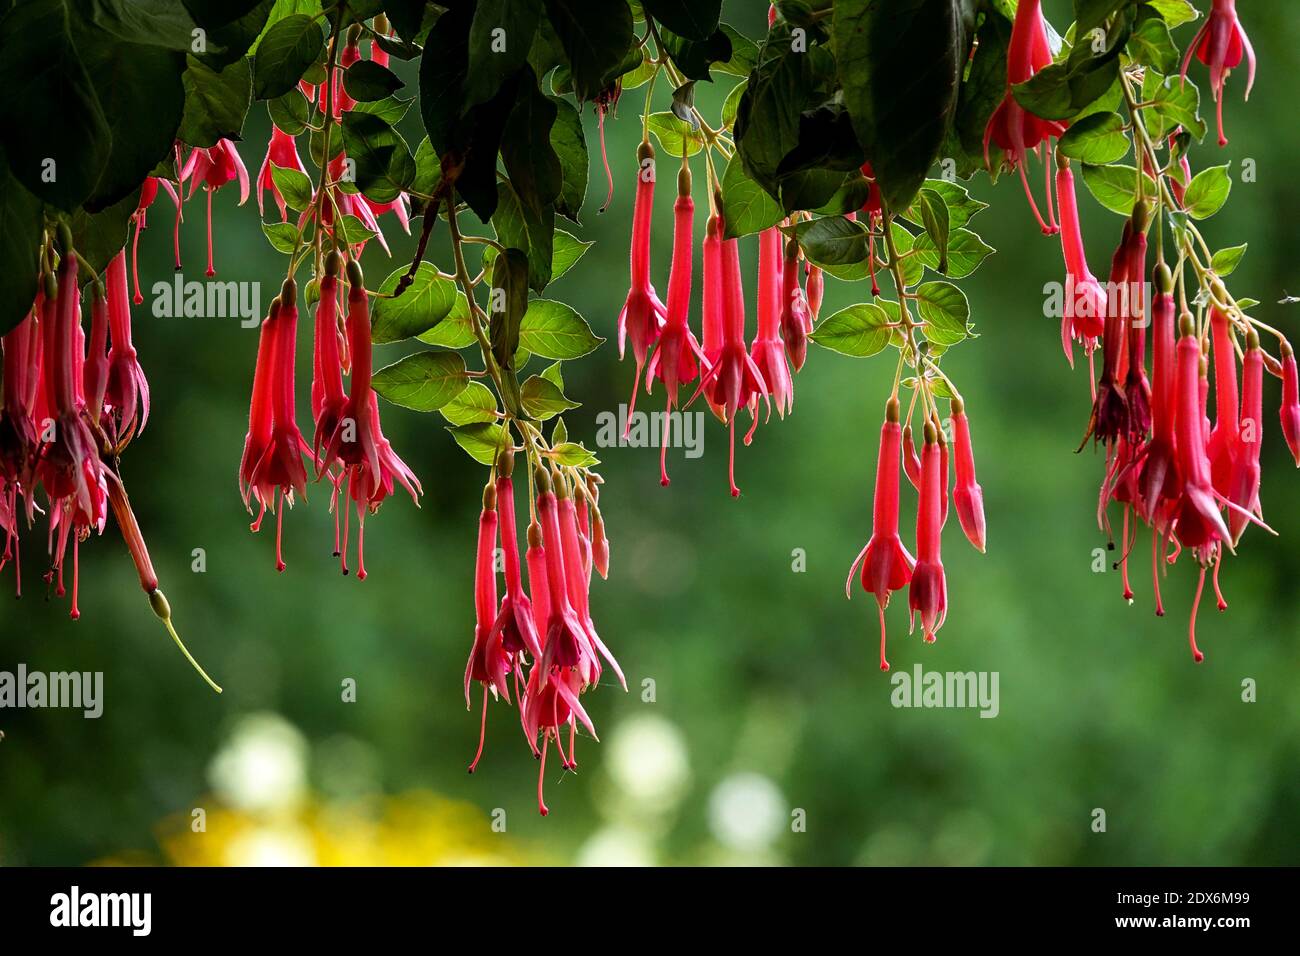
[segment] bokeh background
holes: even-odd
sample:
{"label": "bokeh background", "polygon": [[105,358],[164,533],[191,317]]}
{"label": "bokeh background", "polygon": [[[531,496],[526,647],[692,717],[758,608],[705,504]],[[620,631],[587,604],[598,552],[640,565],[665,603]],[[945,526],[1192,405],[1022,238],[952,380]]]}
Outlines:
{"label": "bokeh background", "polygon": [[[613,556],[609,581],[593,588],[594,615],[634,688],[603,687],[586,699],[603,740],[579,742],[580,774],[548,773],[549,819],[535,813],[536,768],[510,708],[492,707],[487,754],[474,777],[464,771],[476,743],[478,716],[465,711],[460,682],[472,632],[472,561],[482,470],[453,444],[440,417],[384,407],[384,429],[427,489],[419,511],[398,496],[368,523],[368,580],[339,577],[325,493],[317,490],[285,518],[286,573],[275,572],[272,528],[250,535],[235,483],[258,335],[232,318],[153,318],[146,305],[135,310],[136,342],[152,385],[153,418],[123,464],[128,485],[182,635],[227,692],[215,697],[188,668],[151,614],[115,528],[81,549],[82,621],[37,587],[39,530],[26,538],[28,593],[0,616],[0,669],[103,670],[106,711],[98,721],[67,710],[0,711],[0,863],[318,863],[1295,864],[1300,856],[1300,618],[1295,600],[1300,480],[1268,412],[1262,500],[1278,539],[1252,529],[1221,575],[1231,610],[1201,606],[1202,666],[1192,665],[1185,638],[1195,571],[1184,561],[1165,580],[1166,619],[1152,616],[1146,536],[1135,551],[1135,606],[1123,602],[1118,572],[1093,573],[1098,455],[1074,452],[1088,415],[1086,375],[1064,366],[1056,324],[1042,315],[1043,284],[1061,279],[1060,245],[1037,234],[1016,180],[975,180],[973,193],[994,205],[973,224],[998,252],[964,283],[981,337],[954,350],[944,364],[967,396],[990,524],[988,555],[975,554],[951,522],[945,539],[951,614],[934,647],[907,635],[905,594],[888,610],[894,668],[1000,672],[1000,714],[891,708],[889,680],[876,669],[876,609],[863,594],[844,600],[843,575],[868,534],[877,432],[894,360],[853,360],[813,347],[788,420],[762,427],[737,462],[742,499],[727,497],[725,431],[710,418],[703,458],[670,457],[673,486],[660,489],[656,449],[600,449]],[[1262,301],[1258,316],[1295,334],[1300,312],[1276,301],[1299,290],[1294,59],[1300,16],[1289,4],[1240,4],[1261,65],[1252,101],[1242,104],[1243,75],[1228,83],[1229,148],[1195,148],[1193,166],[1255,161],[1257,182],[1235,180],[1229,205],[1204,228],[1212,246],[1251,245],[1230,287]],[[570,302],[611,342],[565,370],[569,393],[585,405],[566,417],[572,436],[595,447],[595,416],[625,400],[632,369],[618,362],[611,335],[623,296],[642,91],[630,91],[607,130],[617,185],[609,212],[596,215],[604,183],[595,161],[581,235],[596,244],[547,294]],[[260,281],[264,305],[275,294],[284,265],[259,232],[255,210],[224,189],[215,200],[218,278]],[[165,196],[140,244],[144,283],[173,279]],[[1102,272],[1122,222],[1084,195],[1080,202],[1093,270]],[[662,188],[655,207],[654,281],[666,290],[672,189]],[[394,259],[372,244],[363,261],[374,282],[408,258],[414,244],[384,217]],[[186,278],[203,278],[202,203],[190,203],[182,236]],[[254,173],[269,135],[265,109],[254,106],[240,150]],[[766,4],[727,2],[723,17],[756,36]],[[867,288],[829,281],[823,315],[866,297]],[[731,78],[696,92],[705,115],[716,115]],[[757,242],[742,242],[751,304]],[[305,408],[310,351],[303,331],[300,408]],[[1056,26],[1069,22],[1067,3],[1045,4]],[[192,549],[205,549],[206,573],[191,572]],[[1092,832],[1093,809],[1106,810],[1106,833]],[[356,702],[340,700],[344,679],[356,680]],[[410,347],[385,346],[377,361],[393,361]],[[1257,702],[1241,700],[1246,678],[1257,682]],[[207,830],[194,833],[194,809],[204,809]],[[791,570],[795,548],[806,554],[806,571]],[[637,692],[652,678],[654,703]]]}

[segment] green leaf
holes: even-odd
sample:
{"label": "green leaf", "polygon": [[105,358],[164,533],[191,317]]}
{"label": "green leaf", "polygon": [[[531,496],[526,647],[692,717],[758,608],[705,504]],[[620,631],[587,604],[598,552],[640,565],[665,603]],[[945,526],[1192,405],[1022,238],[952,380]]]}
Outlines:
{"label": "green leaf", "polygon": [[606,89],[621,72],[627,53],[634,41],[632,13],[624,0],[606,0],[595,10],[588,0],[545,0],[547,18],[568,60],[573,79],[573,90],[580,102],[593,99]]}
{"label": "green leaf", "polygon": [[[176,137],[191,146],[209,148],[222,138],[239,139],[251,100],[252,77],[248,59],[240,58],[218,73],[193,56],[188,56],[186,69],[182,77],[185,97],[183,115]],[[298,97],[306,105],[302,94],[294,90]]]}
{"label": "green leaf", "polygon": [[372,102],[384,99],[403,87],[404,83],[390,70],[370,60],[357,60],[343,72],[343,86],[348,95],[357,101]]}
{"label": "green leaf", "polygon": [[1178,77],[1164,77],[1153,70],[1148,70],[1144,79],[1142,93],[1143,101],[1150,104],[1143,112],[1148,132],[1154,140],[1161,140],[1180,126],[1189,133],[1199,142],[1203,140],[1208,130],[1206,123],[1199,115],[1200,95],[1195,83],[1189,79],[1184,81]]}
{"label": "green leaf", "polygon": [[759,232],[779,222],[785,216],[781,206],[761,187],[748,176],[739,157],[734,155],[729,161],[722,180],[722,209],[726,240]]}
{"label": "green leaf", "polygon": [[561,465],[580,468],[590,468],[599,464],[599,460],[581,444],[565,441],[553,446],[551,450],[551,458]]}
{"label": "green leaf", "polygon": [[276,127],[282,132],[295,137],[305,131],[310,120],[312,108],[301,91],[296,86],[283,96],[267,101],[268,114]]}
{"label": "green leaf", "polygon": [[350,111],[343,114],[342,125],[344,148],[355,165],[355,182],[358,189],[370,200],[380,203],[393,202],[415,179],[416,167],[406,142],[396,130],[377,116]]}
{"label": "green leaf", "polygon": [[704,146],[703,132],[692,128],[671,112],[655,112],[649,117],[649,128],[667,155],[676,158],[681,158],[684,143],[687,156],[695,156]]}
{"label": "green leaf", "polygon": [[[860,141],[870,157],[886,204],[893,210],[907,209],[937,157],[955,107],[965,60],[959,4],[953,0],[840,0],[834,5],[831,31],[845,103]],[[900,95],[900,84],[905,76],[905,95]]]}
{"label": "green leaf", "polygon": [[356,215],[346,214],[341,218],[343,238],[348,245],[358,245],[374,238],[378,233],[368,228]]}
{"label": "green leaf", "polygon": [[1195,175],[1187,188],[1184,199],[1184,207],[1188,215],[1195,219],[1202,220],[1211,217],[1222,207],[1230,192],[1231,182],[1227,164],[1205,169]]}
{"label": "green leaf", "polygon": [[529,304],[520,324],[520,345],[531,352],[546,358],[561,360],[578,358],[595,350],[605,340],[594,334],[585,320],[571,307],[561,302],[544,299],[533,299]]}
{"label": "green leaf", "polygon": [[726,23],[721,23],[719,29],[731,43],[731,57],[725,61],[713,63],[713,68],[720,72],[746,78],[753,70],[757,64],[759,53],[757,44]]}
{"label": "green leaf", "polygon": [[36,258],[42,234],[41,202],[16,182],[0,153],[0,260],[9,266],[0,272],[0,334],[6,333],[19,323],[32,307],[37,288],[39,272]]}
{"label": "green leaf", "polygon": [[447,429],[460,447],[464,450],[476,461],[486,466],[492,466],[500,450],[505,447],[507,439],[501,426],[491,423],[472,423],[467,425],[454,426]]}
{"label": "green leaf", "polygon": [[[1137,170],[1133,166],[1118,165],[1097,166],[1086,164],[1082,167],[1083,179],[1089,190],[1103,207],[1120,215],[1127,216],[1132,213],[1136,197]],[[1155,195],[1155,182],[1144,173],[1144,193],[1149,196]]]}
{"label": "green leaf", "polygon": [[459,395],[469,383],[464,360],[460,353],[452,351],[422,351],[405,357],[393,364],[380,369],[374,373],[372,383],[374,390],[390,402],[420,412],[430,412],[440,409]]}
{"label": "green leaf", "polygon": [[660,29],[659,34],[671,61],[684,76],[691,80],[711,81],[711,67],[716,63],[726,63],[732,59],[733,53],[730,39],[726,32],[717,29],[705,40],[692,40],[679,36],[668,29]]}
{"label": "green leaf", "polygon": [[273,248],[278,252],[285,255],[291,255],[297,247],[299,232],[295,224],[287,222],[276,222],[270,223],[264,221],[261,225],[263,231]]}
{"label": "green leaf", "polygon": [[543,370],[541,374],[542,378],[552,383],[562,391],[564,388],[564,382],[562,372],[562,362],[556,361]]}
{"label": "green leaf", "polygon": [[721,113],[723,126],[728,129],[734,128],[739,102],[747,87],[747,80],[742,80],[731,89],[724,101]]}
{"label": "green leaf", "polygon": [[811,262],[822,266],[834,266],[861,262],[868,257],[868,231],[862,223],[840,216],[802,221],[795,226],[795,235],[804,253]]}
{"label": "green leaf", "polygon": [[557,110],[554,123],[550,130],[550,144],[560,164],[561,184],[555,203],[556,212],[576,223],[587,192],[589,159],[580,114],[570,103],[558,98],[552,98]]}
{"label": "green leaf", "polygon": [[562,418],[557,417],[552,429],[552,436],[551,441],[553,446],[563,444],[567,441],[568,437],[567,428]]}
{"label": "green leaf", "polygon": [[1127,154],[1130,143],[1125,131],[1126,123],[1117,113],[1107,111],[1090,114],[1074,123],[1059,140],[1058,149],[1064,155],[1092,165],[1105,165],[1116,162]]}
{"label": "green leaf", "polygon": [[516,194],[532,219],[539,219],[561,192],[562,172],[560,162],[551,144],[550,136],[558,111],[554,100],[542,94],[530,67],[525,66],[520,72],[517,98],[506,124],[500,147],[502,161]]}
{"label": "green leaf", "polygon": [[441,277],[433,263],[420,261],[413,283],[398,297],[389,297],[397,285],[399,280],[408,270],[406,266],[397,269],[384,280],[372,305],[372,341],[377,344],[398,341],[415,336],[423,335],[443,321],[451,311],[456,301],[454,284]]}
{"label": "green leaf", "polygon": [[721,11],[721,0],[642,0],[642,8],[659,23],[673,32],[688,39],[704,40],[711,36],[718,28]]}
{"label": "green leaf", "polygon": [[552,282],[564,275],[585,253],[594,243],[580,240],[564,230],[556,229],[554,235],[554,248],[552,262]]}
{"label": "green leaf", "polygon": [[916,301],[922,317],[925,321],[925,335],[927,340],[938,345],[951,346],[963,340],[970,334],[968,330],[970,311],[968,300],[960,288],[950,282],[932,281],[921,284],[916,290]]}
{"label": "green leaf", "polygon": [[1143,0],[1144,4],[1152,8],[1163,18],[1171,29],[1199,18],[1199,13],[1189,0]]}
{"label": "green leaf", "polygon": [[306,174],[296,169],[276,166],[273,162],[270,166],[273,183],[288,206],[297,211],[305,211],[310,207],[313,195],[313,186]]}
{"label": "green leaf", "polygon": [[31,0],[13,7],[0,22],[0,90],[0,147],[5,151],[12,176],[36,197],[70,213],[93,193],[113,149],[111,132],[93,82],[74,47],[66,5],[60,0]]}
{"label": "green leaf", "polygon": [[541,0],[477,0],[469,33],[467,74],[465,84],[465,106],[469,107],[491,99],[507,78],[525,64],[541,13]]}
{"label": "green leaf", "polygon": [[1240,263],[1247,249],[1247,244],[1243,244],[1222,249],[1213,254],[1211,262],[1211,269],[1221,277],[1231,274]]}
{"label": "green leaf", "polygon": [[454,425],[463,425],[494,422],[497,417],[497,400],[488,387],[477,381],[471,381],[454,399],[442,406],[439,410],[443,417]]}
{"label": "green leaf", "polygon": [[887,326],[891,322],[886,312],[878,306],[870,303],[860,303],[839,311],[821,321],[809,337],[821,346],[851,357],[868,357],[879,353],[890,343],[891,331]]}
{"label": "green leaf", "polygon": [[523,409],[534,419],[545,420],[560,414],[569,409],[579,407],[579,403],[571,401],[563,394],[562,387],[539,375],[534,375],[527,379],[521,387]]}
{"label": "green leaf", "polygon": [[[948,251],[947,269],[943,274],[951,278],[964,278],[972,274],[987,257],[995,251],[975,233],[966,229],[955,229],[950,232]],[[922,234],[916,240],[913,248],[920,263],[935,271],[939,271],[939,254],[928,234]]]}
{"label": "green leaf", "polygon": [[947,271],[947,251],[951,225],[947,206],[942,196],[935,190],[922,187],[915,205],[919,207],[919,212],[927,234],[935,247],[938,257],[936,270],[942,273]]}
{"label": "green leaf", "polygon": [[[516,248],[508,248],[492,260],[492,286],[490,294],[490,317],[489,340],[497,363],[502,369],[512,370],[515,356],[520,344],[519,324],[527,307],[529,266],[526,252]],[[512,404],[507,396],[507,407]]]}
{"label": "green leaf", "polygon": [[551,279],[554,241],[554,209],[547,205],[538,216],[521,202],[511,183],[503,180],[497,184],[498,200],[491,221],[501,245],[526,251],[528,256],[530,288],[540,292]]}
{"label": "green leaf", "polygon": [[1178,71],[1179,67],[1180,53],[1171,36],[1169,25],[1157,14],[1153,12],[1143,16],[1128,42],[1127,50],[1136,62],[1167,75]]}
{"label": "green leaf", "polygon": [[[922,188],[937,193],[943,200],[948,209],[950,230],[964,227],[977,214],[988,207],[988,204],[972,197],[967,189],[959,183],[941,179],[927,179]],[[919,226],[924,226],[919,211],[915,211],[915,205],[904,214],[905,218]]]}
{"label": "green leaf", "polygon": [[358,101],[349,112],[356,113],[363,113],[375,116],[392,126],[396,126],[405,116],[414,101],[414,97],[404,99],[396,96],[391,96],[371,102]]}
{"label": "green leaf", "polygon": [[296,14],[275,22],[259,41],[253,63],[253,86],[256,99],[266,99],[281,96],[297,84],[307,70],[320,57],[324,40],[321,25],[306,15]]}
{"label": "green leaf", "polygon": [[467,298],[463,292],[456,291],[456,300],[446,317],[431,329],[417,336],[418,340],[427,344],[457,349],[466,347],[476,342]]}

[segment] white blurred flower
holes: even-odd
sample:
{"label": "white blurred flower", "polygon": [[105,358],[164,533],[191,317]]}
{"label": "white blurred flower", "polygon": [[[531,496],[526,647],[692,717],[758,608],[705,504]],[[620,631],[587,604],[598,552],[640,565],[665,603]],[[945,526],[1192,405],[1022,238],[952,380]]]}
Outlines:
{"label": "white blurred flower", "polygon": [[613,825],[604,827],[591,836],[579,850],[576,860],[578,865],[594,867],[607,866],[628,866],[647,867],[655,864],[653,846],[643,833],[621,826]]}
{"label": "white blurred flower", "polygon": [[292,808],[297,805],[306,793],[306,743],[300,732],[280,716],[270,713],[246,715],[236,725],[225,745],[216,754],[209,767],[209,781],[223,802],[234,808],[254,812],[267,812]]}
{"label": "white blurred flower", "polygon": [[764,775],[753,772],[740,772],[725,778],[714,788],[709,801],[710,828],[715,838],[722,844],[732,850],[746,852],[757,851],[770,845],[784,828],[787,819],[786,801],[775,783]]}
{"label": "white blurred flower", "polygon": [[642,715],[625,720],[616,727],[609,738],[605,766],[615,786],[635,802],[663,809],[678,802],[686,789],[690,776],[686,747],[680,730],[670,721],[658,716]]}

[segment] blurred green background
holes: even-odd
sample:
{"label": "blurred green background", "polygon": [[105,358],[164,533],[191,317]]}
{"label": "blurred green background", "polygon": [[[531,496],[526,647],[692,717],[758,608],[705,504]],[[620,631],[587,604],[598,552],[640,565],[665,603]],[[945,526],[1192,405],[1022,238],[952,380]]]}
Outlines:
{"label": "blurred green background", "polygon": [[[1123,602],[1118,572],[1092,573],[1099,455],[1074,452],[1088,415],[1086,374],[1063,363],[1056,321],[1042,317],[1043,284],[1062,279],[1059,243],[1039,236],[1014,177],[992,188],[980,177],[972,191],[993,205],[973,225],[999,252],[964,282],[981,338],[954,350],[944,365],[966,394],[989,519],[988,555],[975,554],[952,521],[944,542],[951,612],[935,646],[906,635],[906,594],[888,610],[893,667],[1000,672],[1000,716],[986,721],[971,710],[896,710],[876,662],[877,616],[869,596],[843,597],[844,574],[868,535],[878,427],[894,359],[852,360],[814,347],[796,383],[795,412],[738,452],[739,501],[726,495],[726,432],[710,417],[702,459],[670,455],[671,489],[659,488],[657,449],[600,449],[612,556],[610,581],[593,586],[593,614],[634,688],[603,687],[585,698],[603,742],[579,741],[579,775],[548,768],[549,819],[535,813],[536,764],[518,730],[516,710],[494,704],[481,769],[467,777],[479,716],[465,712],[460,683],[472,633],[472,564],[482,469],[452,444],[441,418],[384,406],[384,430],[426,486],[420,510],[398,495],[368,522],[367,581],[338,575],[327,495],[318,487],[285,518],[286,573],[275,573],[272,528],[250,535],[235,484],[258,334],[234,319],[154,318],[147,304],[135,310],[136,341],[153,391],[153,418],[124,461],[125,477],[182,635],[227,692],[213,696],[184,663],[150,612],[114,526],[81,549],[82,621],[70,623],[65,602],[42,600],[37,574],[43,524],[24,539],[28,593],[0,617],[0,669],[103,670],[106,711],[98,721],[67,710],[0,711],[0,864],[97,862],[530,862],[880,864],[1293,864],[1300,861],[1300,689],[1296,477],[1276,424],[1277,382],[1267,383],[1263,502],[1278,539],[1252,529],[1221,575],[1230,611],[1202,602],[1199,636],[1208,660],[1195,667],[1185,644],[1194,568],[1183,560],[1163,584],[1168,617],[1152,616],[1147,532],[1134,551],[1135,606]],[[1299,291],[1294,60],[1300,17],[1288,4],[1240,4],[1261,64],[1253,98],[1242,104],[1243,74],[1228,82],[1228,149],[1194,148],[1193,167],[1254,160],[1257,182],[1235,181],[1229,205],[1204,228],[1212,247],[1251,244],[1230,288],[1263,301],[1256,315],[1294,334],[1300,314],[1276,301]],[[592,180],[580,235],[596,244],[547,294],[573,304],[609,342],[591,358],[565,365],[568,393],[585,405],[567,416],[571,436],[595,447],[595,416],[625,401],[632,368],[617,361],[613,330],[625,289],[641,90],[628,92],[607,132],[617,188],[609,212],[595,213],[604,193],[591,110]],[[248,207],[227,187],[215,199],[218,279],[259,280],[264,308],[284,272]],[[143,283],[172,280],[169,202],[160,196],[140,245]],[[1093,271],[1102,274],[1122,222],[1083,193],[1080,201]],[[410,257],[414,243],[383,217],[394,259],[372,243],[363,259],[373,284]],[[655,205],[654,281],[666,293],[672,195],[664,182]],[[182,237],[186,279],[203,278],[203,202],[189,203]],[[254,176],[269,136],[266,110],[255,105],[239,149]],[[728,2],[723,16],[752,37],[761,31],[766,4]],[[829,281],[822,316],[867,297],[867,287]],[[299,347],[299,421],[305,428],[311,347],[305,330]],[[714,118],[732,79],[721,75],[696,101]],[[742,242],[751,309],[757,242]],[[1053,0],[1047,15],[1063,29],[1069,4]],[[207,572],[191,573],[192,549],[205,549]],[[340,701],[344,679],[357,681],[356,703]],[[391,362],[410,348],[384,346],[376,362]],[[1258,702],[1242,702],[1244,679],[1258,683]],[[705,207],[703,166],[696,166],[697,208]],[[1106,810],[1106,833],[1092,832],[1094,808]],[[193,809],[206,811],[206,832],[192,832]],[[806,553],[806,571],[792,571],[793,550]],[[904,540],[914,497],[904,488]],[[431,255],[446,267],[447,248],[435,240]],[[637,691],[652,678],[654,703]]]}

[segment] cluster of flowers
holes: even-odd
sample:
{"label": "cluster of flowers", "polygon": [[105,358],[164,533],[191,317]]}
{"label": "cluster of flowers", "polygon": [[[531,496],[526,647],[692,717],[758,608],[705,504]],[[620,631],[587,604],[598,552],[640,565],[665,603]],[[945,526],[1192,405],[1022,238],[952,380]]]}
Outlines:
{"label": "cluster of flowers", "polygon": [[[147,424],[150,407],[149,387],[132,341],[131,310],[125,250],[118,252],[102,276],[95,275],[83,290],[78,283],[82,265],[67,227],[61,227],[58,246],[47,240],[40,251],[40,281],[31,311],[3,339],[3,404],[0,408],[0,532],[5,536],[0,568],[13,562],[17,595],[22,593],[20,531],[33,525],[39,513],[48,516],[46,583],[57,597],[65,597],[65,566],[71,549],[70,617],[79,619],[79,548],[93,533],[102,534],[111,511],[135,565],[142,589],[177,645],[206,681],[220,691],[185,649],[172,624],[170,607],[162,591],[118,468],[120,455]],[[83,298],[89,298],[90,331],[83,329]]]}
{"label": "cluster of flowers", "polygon": [[647,395],[657,378],[667,393],[661,449],[661,485],[669,485],[666,463],[671,413],[679,403],[679,386],[700,380],[686,406],[702,394],[712,411],[729,429],[729,489],[733,497],[741,494],[735,482],[735,428],[738,411],[748,408],[752,422],[744,441],[749,444],[759,421],[759,399],[765,403],[768,421],[773,407],[781,418],[793,408],[793,373],[803,368],[809,336],[822,299],[822,271],[809,265],[807,295],[800,286],[799,245],[776,225],[761,232],[759,246],[756,336],[746,344],[746,312],[737,239],[726,239],[720,199],[714,192],[702,250],[702,344],[690,328],[689,318],[694,250],[694,207],[689,166],[683,156],[674,208],[673,251],[666,306],[659,298],[650,278],[650,245],[655,178],[655,150],[647,140],[638,147],[638,173],[631,244],[631,287],[617,324],[620,357],[630,341],[636,368],[629,409],[633,410],[644,372]]}
{"label": "cluster of flowers", "polygon": [[[1107,510],[1113,502],[1121,508],[1120,561],[1124,600],[1133,601],[1127,563],[1140,523],[1152,528],[1152,578],[1156,615],[1164,615],[1159,583],[1164,569],[1186,551],[1200,568],[1189,628],[1189,643],[1195,661],[1203,660],[1195,635],[1196,615],[1207,573],[1210,569],[1220,611],[1227,608],[1218,580],[1224,553],[1232,553],[1251,522],[1264,527],[1259,495],[1264,371],[1283,378],[1281,420],[1283,434],[1300,466],[1300,410],[1294,353],[1284,336],[1247,315],[1212,270],[1181,249],[1177,274],[1164,262],[1160,222],[1152,200],[1139,194],[1113,255],[1105,287],[1088,268],[1069,159],[1057,154],[1055,189],[1060,225],[1052,218],[1050,186],[1045,232],[1060,232],[1066,272],[1066,295],[1061,330],[1062,345],[1073,366],[1072,343],[1082,342],[1093,374],[1095,352],[1102,351],[1100,375],[1090,374],[1092,409],[1085,437],[1105,447],[1106,465],[1098,500],[1098,523],[1114,542]],[[1183,60],[1183,81],[1193,53],[1211,69],[1211,87],[1218,107],[1219,143],[1225,146],[1221,103],[1227,74],[1247,56],[1253,83],[1254,55],[1236,16],[1234,0],[1217,0]],[[985,137],[996,142],[1023,178],[1026,150],[1051,149],[1051,138],[1063,135],[1065,125],[1036,118],[1018,105],[1009,90]],[[1008,59],[1008,85],[1023,82],[1052,61],[1039,0],[1022,0],[1018,7]],[[1163,169],[1138,117],[1132,136],[1162,209],[1182,209],[1191,171],[1185,153]],[[1148,267],[1148,231],[1153,225],[1161,241],[1154,267]],[[1268,355],[1259,342],[1261,329],[1277,337],[1280,357]],[[1199,290],[1189,299],[1182,272],[1193,269]],[[1209,395],[1214,394],[1214,422],[1207,415]],[[1151,373],[1147,372],[1148,328],[1151,340]]]}
{"label": "cluster of flowers", "polygon": [[[589,592],[593,569],[605,577],[608,572],[609,548],[597,504],[597,481],[558,469],[536,468],[532,476],[526,553],[520,564],[513,478],[514,450],[507,448],[499,455],[484,493],[478,533],[475,581],[476,628],[464,678],[466,706],[471,707],[471,686],[476,681],[484,688],[479,747],[468,769],[473,773],[483,755],[489,694],[509,704],[512,681],[524,735],[540,764],[537,789],[539,813],[548,815],[543,792],[548,744],[554,738],[563,770],[576,771],[575,739],[579,722],[596,739],[595,726],[578,698],[599,682],[605,661],[626,691],[626,682],[619,665],[598,634],[590,612]],[[497,559],[498,539],[505,580],[505,595],[498,604]],[[560,734],[568,726],[568,753]],[[529,588],[524,589],[523,564],[527,569]]]}

